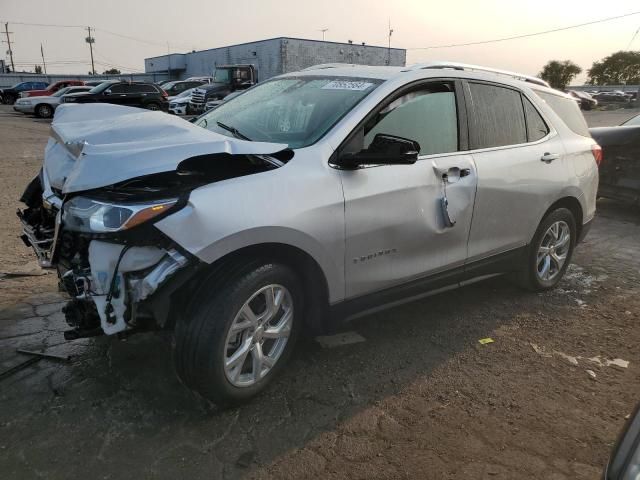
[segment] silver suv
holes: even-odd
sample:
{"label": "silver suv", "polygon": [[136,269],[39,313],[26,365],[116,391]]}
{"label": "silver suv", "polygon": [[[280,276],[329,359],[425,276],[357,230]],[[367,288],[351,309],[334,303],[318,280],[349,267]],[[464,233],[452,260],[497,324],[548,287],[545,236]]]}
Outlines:
{"label": "silver suv", "polygon": [[29,185],[22,198],[23,240],[34,248],[43,266],[57,269],[61,286],[72,298],[64,310],[71,329],[65,335],[70,339],[101,334],[113,335],[160,328],[174,329],[176,369],[184,383],[207,398],[222,404],[246,400],[265,388],[286,362],[301,331],[328,332],[344,319],[507,272],[525,287],[538,292],[556,286],[566,270],[576,244],[584,237],[594,216],[600,153],[574,100],[533,77],[457,64],[425,64],[406,68],[327,65],[281,76],[260,84],[191,123],[165,114],[105,104],[60,107],[56,112],[41,174]]}

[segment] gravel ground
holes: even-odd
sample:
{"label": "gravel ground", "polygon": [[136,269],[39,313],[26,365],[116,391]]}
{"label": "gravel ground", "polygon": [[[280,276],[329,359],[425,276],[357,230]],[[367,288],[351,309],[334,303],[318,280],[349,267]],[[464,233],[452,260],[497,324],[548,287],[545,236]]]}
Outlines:
{"label": "gravel ground", "polygon": [[[244,407],[223,411],[210,407],[184,389],[174,376],[169,335],[143,334],[121,341],[103,337],[64,344],[61,333],[65,328],[53,276],[0,276],[0,370],[7,369],[25,358],[14,353],[16,348],[45,349],[51,353],[76,355],[70,365],[44,360],[2,381],[0,391],[0,469],[2,478],[78,479],[83,478],[207,479],[238,478],[278,479],[491,478],[598,479],[612,445],[627,416],[640,398],[640,329],[640,214],[639,209],[601,200],[593,229],[574,257],[574,264],[557,290],[542,294],[525,293],[500,278],[409,304],[360,319],[349,326],[367,341],[333,349],[322,348],[312,339],[303,340],[286,372],[266,393]],[[14,114],[4,105],[0,111],[0,212],[3,228],[0,234],[0,258],[5,272],[29,273],[34,257],[17,238],[19,228],[14,213],[22,187],[39,169],[49,123]],[[631,112],[589,112],[590,124],[618,124]],[[629,361],[628,367],[604,366],[608,358]],[[482,346],[477,340],[488,337],[495,342]]]}

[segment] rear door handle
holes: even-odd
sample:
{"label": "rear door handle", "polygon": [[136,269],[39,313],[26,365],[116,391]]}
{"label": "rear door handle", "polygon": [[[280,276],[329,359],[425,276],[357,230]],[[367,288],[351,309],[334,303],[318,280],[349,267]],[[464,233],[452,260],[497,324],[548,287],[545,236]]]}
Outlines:
{"label": "rear door handle", "polygon": [[557,159],[561,156],[560,155],[556,153],[546,153],[541,157],[541,161],[546,163],[548,164]]}

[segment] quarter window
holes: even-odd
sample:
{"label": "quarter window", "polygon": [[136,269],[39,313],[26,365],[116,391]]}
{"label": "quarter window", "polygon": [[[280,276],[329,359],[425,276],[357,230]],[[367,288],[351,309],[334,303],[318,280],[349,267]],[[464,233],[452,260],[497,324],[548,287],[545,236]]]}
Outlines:
{"label": "quarter window", "polygon": [[526,143],[527,135],[524,117],[524,111],[520,93],[513,89],[486,84],[474,83],[469,83],[471,98],[472,110],[471,114],[472,126],[470,133],[470,141],[472,149],[488,148]]}
{"label": "quarter window", "polygon": [[402,137],[419,142],[421,155],[453,152],[458,150],[458,129],[456,105],[454,88],[452,84],[434,83],[425,88],[408,93],[398,98],[382,109],[365,128],[364,149],[369,146],[377,134],[386,134]]}
{"label": "quarter window", "polygon": [[527,137],[529,142],[535,142],[545,137],[549,133],[549,129],[542,117],[532,103],[524,96],[522,96],[526,118],[527,132]]}
{"label": "quarter window", "polygon": [[591,136],[589,132],[587,124],[580,110],[576,101],[570,98],[536,90],[535,89],[536,94],[544,100],[570,129],[577,134],[587,137]]}

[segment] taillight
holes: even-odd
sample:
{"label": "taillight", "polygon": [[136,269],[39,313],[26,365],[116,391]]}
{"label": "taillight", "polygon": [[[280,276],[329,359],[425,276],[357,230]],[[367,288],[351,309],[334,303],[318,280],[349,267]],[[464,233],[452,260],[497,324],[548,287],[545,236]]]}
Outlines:
{"label": "taillight", "polygon": [[603,154],[602,147],[597,144],[593,144],[591,148],[592,153],[596,163],[599,168],[601,164],[603,159]]}
{"label": "taillight", "polygon": [[166,91],[162,90],[162,94],[161,94],[163,98],[168,98],[168,93]]}

